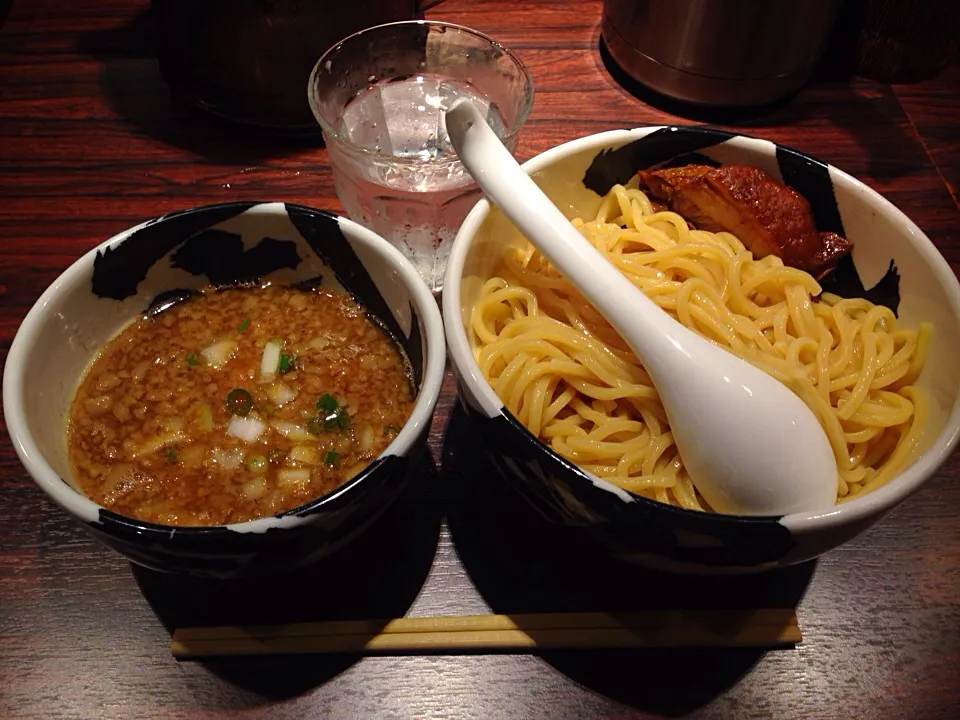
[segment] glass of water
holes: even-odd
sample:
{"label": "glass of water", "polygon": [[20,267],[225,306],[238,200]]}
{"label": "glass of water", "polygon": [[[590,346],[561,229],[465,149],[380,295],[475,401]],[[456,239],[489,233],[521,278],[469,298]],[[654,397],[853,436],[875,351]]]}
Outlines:
{"label": "glass of water", "polygon": [[488,121],[511,151],[515,150],[517,135],[533,104],[532,77],[520,60],[493,39],[466,27],[431,21],[408,21],[376,26],[347,37],[326,52],[313,68],[308,87],[309,104],[322,130],[331,165],[337,194],[350,217],[391,241],[411,260],[435,294],[440,292],[450,246],[464,217],[479,198],[481,193],[453,150],[445,129],[444,112],[457,98],[468,97],[487,115]]}

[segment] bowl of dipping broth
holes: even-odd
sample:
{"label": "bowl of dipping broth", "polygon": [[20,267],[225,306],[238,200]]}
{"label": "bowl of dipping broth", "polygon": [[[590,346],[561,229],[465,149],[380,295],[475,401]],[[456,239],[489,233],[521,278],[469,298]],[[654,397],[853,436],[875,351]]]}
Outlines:
{"label": "bowl of dipping broth", "polygon": [[76,261],[39,298],[16,333],[4,371],[4,410],[8,429],[21,462],[40,488],[98,539],[134,562],[158,570],[217,577],[237,577],[294,568],[315,561],[351,541],[397,498],[423,449],[440,388],[445,361],[442,322],[434,299],[411,264],[385,240],[354,222],[293,204],[236,202],[195,208],[158,217],[111,238]]}
{"label": "bowl of dipping broth", "polygon": [[523,167],[584,236],[657,304],[687,326],[778,378],[805,400],[825,429],[837,461],[836,502],[812,512],[763,517],[713,512],[697,490],[671,437],[669,420],[642,365],[610,326],[486,199],[467,216],[454,243],[445,280],[444,317],[448,348],[464,406],[479,431],[494,439],[486,444],[492,464],[540,513],[558,525],[585,529],[616,557],[659,569],[706,573],[752,572],[807,561],[845,542],[872,525],[931,477],[954,449],[960,427],[960,286],[948,264],[918,227],[883,197],[837,168],[768,141],[704,129],[653,127],[606,132],[566,143],[529,160]]}

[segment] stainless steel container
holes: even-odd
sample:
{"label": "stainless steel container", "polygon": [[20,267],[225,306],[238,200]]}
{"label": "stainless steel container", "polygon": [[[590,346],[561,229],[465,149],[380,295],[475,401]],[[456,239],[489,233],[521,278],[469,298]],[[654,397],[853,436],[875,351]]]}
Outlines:
{"label": "stainless steel container", "polygon": [[841,0],[604,0],[602,36],[611,57],[632,78],[659,93],[684,102],[715,106],[741,106],[758,105],[779,99],[798,89],[809,77],[832,29]]}

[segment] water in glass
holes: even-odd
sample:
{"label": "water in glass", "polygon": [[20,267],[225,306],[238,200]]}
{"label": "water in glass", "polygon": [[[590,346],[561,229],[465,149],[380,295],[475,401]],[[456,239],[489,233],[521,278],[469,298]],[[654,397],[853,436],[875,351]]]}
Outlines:
{"label": "water in glass", "polygon": [[468,97],[485,113],[494,129],[503,134],[504,122],[499,110],[484,96],[470,85],[433,74],[420,75],[372,84],[353,99],[343,110],[339,132],[343,138],[362,150],[351,157],[335,145],[328,146],[334,166],[351,172],[335,172],[336,191],[350,216],[393,242],[414,264],[427,284],[435,291],[441,289],[449,247],[465,215],[480,197],[480,193],[469,174],[457,158],[446,132],[443,111],[460,97]]}

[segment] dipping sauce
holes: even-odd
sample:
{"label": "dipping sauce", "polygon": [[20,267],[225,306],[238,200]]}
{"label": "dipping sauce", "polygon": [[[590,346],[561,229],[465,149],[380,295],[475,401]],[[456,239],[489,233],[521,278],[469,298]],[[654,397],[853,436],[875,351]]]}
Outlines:
{"label": "dipping sauce", "polygon": [[386,448],[409,417],[414,399],[409,363],[397,344],[355,301],[341,293],[266,286],[205,292],[158,314],[135,321],[109,343],[86,372],[71,407],[67,436],[70,460],[77,487],[92,500],[114,512],[140,520],[171,525],[219,525],[245,521],[293,509],[336,488],[361,471]]}

